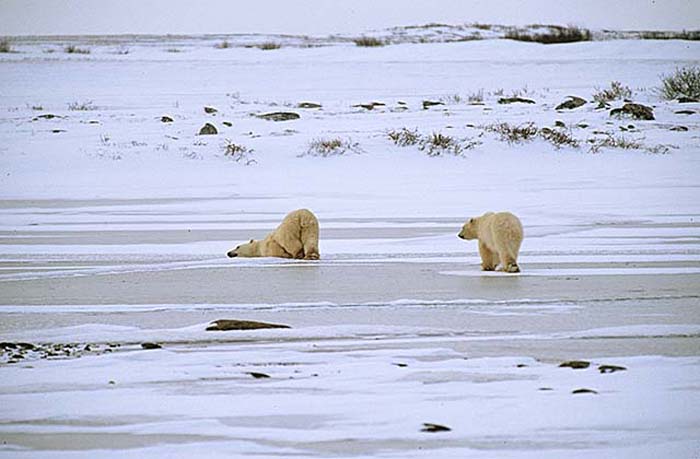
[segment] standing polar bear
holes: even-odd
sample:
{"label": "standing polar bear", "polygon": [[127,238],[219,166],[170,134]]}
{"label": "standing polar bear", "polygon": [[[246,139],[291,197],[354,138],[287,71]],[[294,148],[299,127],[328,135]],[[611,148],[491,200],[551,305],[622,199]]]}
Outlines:
{"label": "standing polar bear", "polygon": [[518,253],[523,239],[523,229],[520,220],[514,215],[508,212],[493,213],[488,212],[479,217],[470,218],[463,226],[457,237],[467,240],[478,239],[479,245],[479,251],[482,261],[482,271],[493,271],[500,264],[500,270],[511,273],[521,272],[517,262]]}
{"label": "standing polar bear", "polygon": [[274,257],[316,260],[320,258],[318,246],[319,238],[319,225],[316,216],[307,209],[299,209],[288,213],[279,226],[262,240],[253,240],[238,246],[227,253],[228,257]]}

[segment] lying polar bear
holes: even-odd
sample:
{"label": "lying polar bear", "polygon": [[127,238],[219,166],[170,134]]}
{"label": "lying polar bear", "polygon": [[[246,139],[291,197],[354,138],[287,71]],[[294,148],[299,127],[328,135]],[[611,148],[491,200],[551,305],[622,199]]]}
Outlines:
{"label": "lying polar bear", "polygon": [[319,225],[316,216],[307,209],[299,209],[291,212],[285,217],[279,226],[262,240],[251,240],[247,243],[241,244],[227,253],[227,257],[273,257],[318,260],[320,256],[318,247],[319,235]]}

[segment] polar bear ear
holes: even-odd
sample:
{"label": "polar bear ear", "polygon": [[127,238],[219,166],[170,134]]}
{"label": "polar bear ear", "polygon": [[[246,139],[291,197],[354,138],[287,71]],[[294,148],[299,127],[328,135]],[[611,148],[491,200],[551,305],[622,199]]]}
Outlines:
{"label": "polar bear ear", "polygon": [[473,223],[474,222],[474,218],[470,218],[469,221],[469,223]]}
{"label": "polar bear ear", "polygon": [[250,239],[249,243],[253,243],[254,241],[254,239]]}

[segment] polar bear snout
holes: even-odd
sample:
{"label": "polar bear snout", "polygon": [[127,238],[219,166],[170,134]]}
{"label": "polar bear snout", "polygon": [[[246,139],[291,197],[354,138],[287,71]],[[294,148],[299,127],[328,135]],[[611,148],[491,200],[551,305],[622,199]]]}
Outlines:
{"label": "polar bear snout", "polygon": [[227,251],[227,256],[230,258],[237,257],[238,255],[235,251],[235,249],[228,252]]}
{"label": "polar bear snout", "polygon": [[456,236],[461,239],[465,239],[464,235],[461,232]]}

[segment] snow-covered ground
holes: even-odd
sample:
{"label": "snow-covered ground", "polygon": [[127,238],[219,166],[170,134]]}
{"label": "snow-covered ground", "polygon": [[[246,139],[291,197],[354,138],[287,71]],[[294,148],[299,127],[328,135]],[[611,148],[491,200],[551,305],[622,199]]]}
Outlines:
{"label": "snow-covered ground", "polygon": [[[654,91],[662,74],[700,63],[698,42],[615,40],[548,46],[504,40],[357,47],[342,40],[328,46],[306,48],[298,43],[273,50],[239,47],[214,49],[217,39],[132,37],[128,40],[81,41],[91,54],[64,54],[65,39],[34,39],[17,42],[17,53],[0,54],[0,342],[91,346],[66,358],[41,358],[35,351],[12,363],[14,352],[4,352],[0,365],[0,457],[280,457],[696,457],[700,452],[700,223],[700,104],[660,100]],[[321,262],[224,258],[228,248],[273,229],[289,209],[312,208],[321,222]],[[491,210],[508,210],[520,216],[525,228],[520,275],[480,272],[476,245],[455,237],[464,219]],[[616,80],[632,89],[631,100],[654,107],[654,121],[615,118],[592,102],[573,110],[554,110],[569,95],[587,98]],[[387,133],[404,129],[453,136],[464,150],[431,157],[417,146],[395,146]],[[511,145],[492,130],[501,123],[559,129],[580,143],[559,148],[540,137]],[[287,323],[292,329],[245,332],[204,332],[207,322],[222,317]],[[321,157],[307,154],[312,140],[337,138],[355,146],[343,155]],[[299,119],[274,123],[255,115],[279,111],[298,113]],[[608,138],[638,143],[634,149],[591,147]],[[230,142],[249,149],[238,161],[224,153]],[[590,360],[588,369],[558,368],[562,360]],[[421,433],[422,423],[446,424],[451,432]],[[515,94],[536,103],[498,104],[499,98]],[[216,126],[219,135],[197,136],[206,121]],[[601,374],[602,364],[623,365],[627,370]],[[141,350],[142,342],[159,342],[164,349]],[[321,108],[299,108],[301,101],[319,103]],[[424,109],[424,100],[444,103]],[[382,102],[370,110],[355,105]],[[572,394],[583,387],[598,393]]]}

